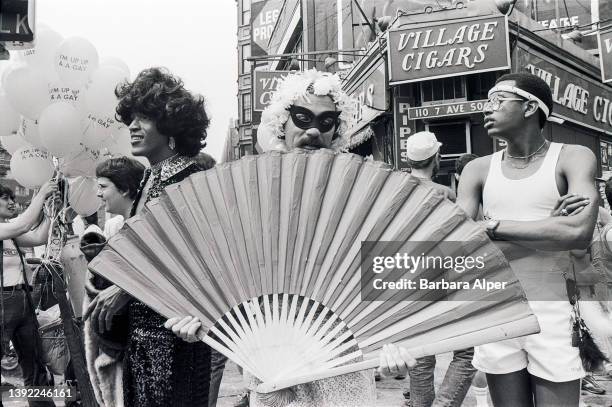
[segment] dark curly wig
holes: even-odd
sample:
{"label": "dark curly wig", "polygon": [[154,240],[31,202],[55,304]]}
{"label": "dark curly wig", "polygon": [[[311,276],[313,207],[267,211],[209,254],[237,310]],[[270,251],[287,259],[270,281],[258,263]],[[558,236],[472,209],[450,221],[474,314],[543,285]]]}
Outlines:
{"label": "dark curly wig", "polygon": [[168,137],[173,137],[176,145],[176,152],[182,155],[193,157],[206,145],[205,140],[210,121],[204,107],[204,98],[198,95],[194,95],[185,89],[181,80],[162,68],[150,68],[141,71],[133,82],[121,84],[116,88],[115,93],[119,100],[116,110],[118,120],[129,126],[136,114],[141,115],[153,121],[160,133]]}

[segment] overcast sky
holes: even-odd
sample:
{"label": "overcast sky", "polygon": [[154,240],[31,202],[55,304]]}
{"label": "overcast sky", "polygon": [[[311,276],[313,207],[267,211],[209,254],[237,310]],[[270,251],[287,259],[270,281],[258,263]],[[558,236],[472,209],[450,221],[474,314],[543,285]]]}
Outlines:
{"label": "overcast sky", "polygon": [[143,68],[154,66],[165,66],[183,79],[188,89],[204,95],[207,100],[207,108],[212,118],[206,151],[216,158],[220,158],[230,118],[237,116],[236,1],[230,0],[37,0],[37,21],[44,23],[65,37],[80,36],[87,38],[96,46],[100,57],[113,56],[123,59],[130,68],[132,77]]}

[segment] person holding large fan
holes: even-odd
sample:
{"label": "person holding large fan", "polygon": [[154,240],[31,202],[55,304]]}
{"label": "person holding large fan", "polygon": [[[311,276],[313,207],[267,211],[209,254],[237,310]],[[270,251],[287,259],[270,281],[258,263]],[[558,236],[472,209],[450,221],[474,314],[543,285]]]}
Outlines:
{"label": "person holding large fan", "polygon": [[[133,155],[146,157],[152,165],[146,171],[132,208],[131,215],[138,214],[147,202],[160,195],[164,187],[180,181],[201,169],[194,158],[204,146],[209,121],[202,97],[194,95],[184,88],[182,81],[163,69],[151,68],[141,71],[133,82],[121,85],[115,90],[118,98],[117,117],[129,127]],[[163,328],[165,319],[142,303],[135,300],[116,286],[111,286],[100,293],[91,303],[86,314],[101,330],[109,329],[115,314],[128,311],[128,342],[124,363],[124,401],[126,406],[144,407],[149,406],[207,406],[210,375],[210,348],[203,343],[187,343]]]}
{"label": "person holding large fan", "polygon": [[[258,132],[258,141],[265,150],[290,151],[295,149],[314,150],[325,148],[341,151],[346,142],[346,132],[352,119],[354,105],[351,98],[342,91],[340,78],[336,75],[311,70],[287,76],[279,85],[270,104],[262,114],[262,120]],[[328,406],[332,405],[371,406],[375,404],[375,387],[373,371],[367,370],[295,386],[291,389],[289,398],[262,395],[252,392],[250,399],[250,406],[280,405],[285,406]],[[390,374],[397,369],[412,367],[416,362],[405,350],[390,346],[381,354],[381,367]],[[198,333],[201,323],[198,319],[190,317],[168,319],[166,326],[186,341],[193,342],[199,341]],[[251,378],[249,388],[253,388],[258,384],[256,378]]]}

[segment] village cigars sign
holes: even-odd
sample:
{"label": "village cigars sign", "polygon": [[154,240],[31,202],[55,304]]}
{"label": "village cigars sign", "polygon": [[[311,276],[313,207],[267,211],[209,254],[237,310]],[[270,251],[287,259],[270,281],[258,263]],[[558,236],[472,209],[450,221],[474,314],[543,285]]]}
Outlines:
{"label": "village cigars sign", "polygon": [[612,135],[612,89],[607,86],[593,80],[589,80],[578,74],[563,68],[553,61],[541,55],[523,48],[519,46],[518,55],[516,62],[518,70],[523,70],[539,76],[548,84],[551,89],[554,103],[553,108],[553,115]]}
{"label": "village cigars sign", "polygon": [[276,89],[281,79],[284,79],[285,76],[291,73],[291,71],[265,71],[257,70],[253,72],[253,111],[262,111],[270,104],[272,95]]}
{"label": "village cigars sign", "polygon": [[605,83],[612,82],[612,26],[606,28],[602,28],[598,34],[598,38],[600,54],[600,64],[602,80]]}
{"label": "village cigars sign", "polygon": [[432,22],[415,25],[388,33],[389,70],[390,84],[399,84],[497,70],[505,70],[510,68],[510,60],[507,17],[503,16],[487,16],[459,20],[454,22]]}

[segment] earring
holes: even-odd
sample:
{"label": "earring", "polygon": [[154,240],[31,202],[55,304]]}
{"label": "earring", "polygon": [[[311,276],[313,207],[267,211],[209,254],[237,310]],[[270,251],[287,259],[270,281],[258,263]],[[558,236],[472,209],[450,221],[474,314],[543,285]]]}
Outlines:
{"label": "earring", "polygon": [[176,146],[175,144],[175,140],[172,136],[171,138],[170,136],[168,145],[171,150],[174,150]]}

